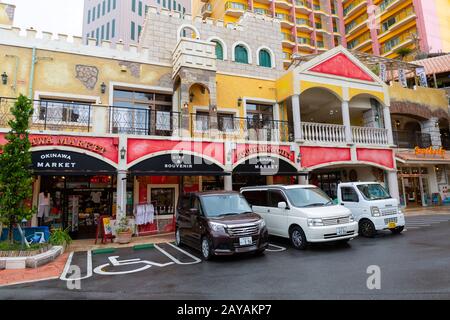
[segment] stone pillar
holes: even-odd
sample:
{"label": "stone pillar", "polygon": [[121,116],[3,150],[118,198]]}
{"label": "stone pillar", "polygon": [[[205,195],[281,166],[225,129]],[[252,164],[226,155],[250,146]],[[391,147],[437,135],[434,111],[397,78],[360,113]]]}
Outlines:
{"label": "stone pillar", "polygon": [[299,142],[299,141],[303,140],[302,128],[301,123],[300,103],[300,99],[298,94],[296,94],[291,97],[292,107],[294,126],[294,136],[295,142]]}
{"label": "stone pillar", "polygon": [[348,144],[352,144],[353,142],[351,125],[350,118],[349,105],[349,101],[342,101],[342,105],[341,106],[342,112],[343,124],[345,127],[345,131],[346,143]]}
{"label": "stone pillar", "polygon": [[395,171],[388,171],[387,174],[387,181],[389,192],[391,196],[399,201],[399,205],[400,203],[400,199],[398,183],[397,176],[397,172]]}
{"label": "stone pillar", "polygon": [[393,136],[392,125],[391,121],[390,108],[387,106],[386,105],[383,109],[383,117],[385,129],[389,130],[388,131],[388,144],[390,145],[394,145]]}
{"label": "stone pillar", "polygon": [[425,133],[430,134],[431,138],[431,144],[433,148],[438,149],[442,146],[440,130],[438,126],[435,125],[438,123],[438,118],[434,117],[433,117],[428,120],[423,122],[422,123],[422,133]]}
{"label": "stone pillar", "polygon": [[232,183],[232,176],[231,174],[229,175],[224,176],[224,190],[227,191],[231,191],[233,190]]}

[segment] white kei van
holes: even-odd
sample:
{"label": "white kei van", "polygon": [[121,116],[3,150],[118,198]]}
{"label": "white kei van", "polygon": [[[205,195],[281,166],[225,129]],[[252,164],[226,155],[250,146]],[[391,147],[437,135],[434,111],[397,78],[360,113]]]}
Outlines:
{"label": "white kei van", "polygon": [[395,234],[399,234],[403,231],[405,224],[405,219],[403,214],[399,207],[398,201],[390,196],[384,187],[378,183],[374,182],[354,182],[350,183],[342,183],[338,185],[338,203],[347,208],[351,211],[359,225],[359,234],[368,237],[373,237],[377,231],[388,230]]}
{"label": "white kei van", "polygon": [[252,210],[260,215],[264,218],[269,234],[282,237],[289,238],[296,249],[305,249],[308,243],[337,241],[346,242],[358,235],[358,227],[350,211],[345,207],[333,204],[333,202],[322,190],[312,185],[268,185],[270,186],[247,187],[241,189],[242,194],[252,207]]}

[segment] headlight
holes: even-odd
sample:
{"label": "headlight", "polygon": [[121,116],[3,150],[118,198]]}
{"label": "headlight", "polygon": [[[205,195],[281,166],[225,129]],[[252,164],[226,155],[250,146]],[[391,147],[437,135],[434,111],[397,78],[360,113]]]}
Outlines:
{"label": "headlight", "polygon": [[349,217],[349,222],[354,222],[355,220],[355,219],[352,213]]}
{"label": "headlight", "polygon": [[263,219],[261,219],[259,223],[259,228],[262,229],[266,226],[265,220]]}
{"label": "headlight", "polygon": [[381,216],[381,213],[378,207],[371,207],[371,213],[373,217],[377,217]]}
{"label": "headlight", "polygon": [[209,222],[209,225],[212,230],[216,232],[220,232],[225,233],[225,228],[226,226],[222,224],[213,222]]}
{"label": "headlight", "polygon": [[308,226],[312,227],[317,226],[324,226],[323,222],[321,218],[316,218],[312,219],[308,219]]}
{"label": "headlight", "polygon": [[398,209],[398,214],[400,215],[404,214],[403,213],[401,209]]}

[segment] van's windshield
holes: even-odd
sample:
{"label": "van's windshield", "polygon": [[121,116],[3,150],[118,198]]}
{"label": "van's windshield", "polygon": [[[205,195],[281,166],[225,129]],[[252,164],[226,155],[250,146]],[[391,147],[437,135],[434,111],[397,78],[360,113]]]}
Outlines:
{"label": "van's windshield", "polygon": [[302,188],[286,189],[285,192],[288,196],[289,200],[295,207],[299,207],[303,208],[308,207],[317,207],[324,206],[333,205],[333,201],[329,198],[327,194],[318,188],[310,187],[308,188]]}
{"label": "van's windshield", "polygon": [[217,217],[221,216],[241,214],[246,213],[251,213],[252,210],[245,198],[239,194],[225,194],[223,195],[217,194],[213,195],[201,196],[202,205],[204,213],[207,217]]}
{"label": "van's windshield", "polygon": [[369,201],[386,199],[390,199],[391,197],[384,187],[379,184],[362,184],[356,186],[363,195],[365,199]]}

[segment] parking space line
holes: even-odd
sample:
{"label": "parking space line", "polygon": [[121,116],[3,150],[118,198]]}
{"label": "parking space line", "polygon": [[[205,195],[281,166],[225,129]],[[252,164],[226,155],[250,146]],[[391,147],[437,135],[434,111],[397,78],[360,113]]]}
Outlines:
{"label": "parking space line", "polygon": [[154,245],[154,247],[173,261],[177,264],[184,265],[188,265],[200,263],[203,260],[201,260],[195,256],[170,243],[165,243],[186,255],[190,257],[195,261],[191,262],[182,262],[163,249],[157,244]]}
{"label": "parking space line", "polygon": [[278,249],[268,249],[267,247],[266,251],[271,252],[281,252],[287,250],[287,248],[273,244],[269,243],[269,247],[274,247]]}
{"label": "parking space line", "polygon": [[87,272],[86,276],[78,278],[67,278],[67,274],[69,271],[71,264],[73,258],[74,252],[71,252],[65,266],[63,271],[60,277],[60,280],[65,281],[77,281],[86,279],[92,277],[92,253],[90,249],[88,252],[87,250]]}

